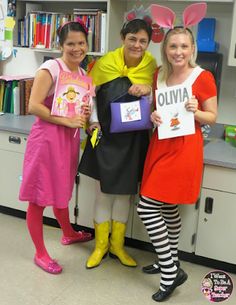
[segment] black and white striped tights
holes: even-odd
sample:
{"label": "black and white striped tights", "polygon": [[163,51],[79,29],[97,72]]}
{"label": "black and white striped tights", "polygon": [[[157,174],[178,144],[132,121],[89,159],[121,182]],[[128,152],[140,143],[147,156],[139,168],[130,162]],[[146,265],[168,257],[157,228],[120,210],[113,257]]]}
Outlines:
{"label": "black and white striped tights", "polygon": [[181,219],[179,214],[177,205],[162,203],[146,197],[142,197],[138,205],[137,210],[138,213],[147,230],[148,234],[158,256],[158,262],[161,270],[161,274],[160,289],[165,291],[165,286],[170,286],[173,282],[176,276],[177,272],[177,268],[175,264],[178,260],[178,246],[179,236],[181,228]]}

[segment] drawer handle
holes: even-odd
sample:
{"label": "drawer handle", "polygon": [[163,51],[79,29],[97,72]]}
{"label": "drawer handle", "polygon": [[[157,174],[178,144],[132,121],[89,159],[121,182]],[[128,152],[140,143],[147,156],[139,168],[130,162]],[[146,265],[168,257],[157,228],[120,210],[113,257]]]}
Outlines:
{"label": "drawer handle", "polygon": [[215,200],[211,197],[206,197],[205,202],[205,213],[210,214],[212,214],[213,206],[213,202]]}
{"label": "drawer handle", "polygon": [[21,142],[21,138],[16,136],[9,136],[9,143],[20,144]]}

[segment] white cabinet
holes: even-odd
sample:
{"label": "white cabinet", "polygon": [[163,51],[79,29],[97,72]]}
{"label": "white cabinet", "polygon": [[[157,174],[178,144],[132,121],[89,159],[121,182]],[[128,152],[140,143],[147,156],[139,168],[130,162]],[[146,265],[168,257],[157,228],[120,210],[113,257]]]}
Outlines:
{"label": "white cabinet", "polygon": [[197,235],[196,248],[195,253],[198,255],[226,262],[236,264],[236,244],[234,238],[234,232],[236,232],[236,224],[235,220],[236,210],[236,170],[214,166],[206,165],[204,171],[203,186],[201,194],[200,210],[199,215]]}
{"label": "white cabinet", "polygon": [[78,194],[76,194],[78,199],[78,216],[76,222],[79,225],[92,228],[94,227],[93,220],[94,208],[96,192],[96,181],[93,179],[89,177],[82,174],[80,174],[78,189]]}
{"label": "white cabinet", "polygon": [[234,2],[234,5],[232,15],[232,20],[231,35],[230,46],[228,60],[228,65],[232,66],[236,66],[236,2]]}
{"label": "white cabinet", "polygon": [[[27,139],[27,135],[18,133],[16,132],[0,131],[0,205],[19,210],[26,211],[28,206],[28,202],[23,202],[18,199],[19,195],[19,191],[22,178],[22,171],[24,155]],[[71,222],[74,223],[74,214],[75,196],[75,192],[73,192],[72,200],[71,200],[69,205]],[[44,216],[55,218],[51,207],[47,207],[44,212]]]}
{"label": "white cabinet", "polygon": [[199,211],[198,204],[193,204],[195,205],[190,204],[192,205],[183,205],[179,206],[179,210],[181,218],[182,225],[181,230],[179,244],[179,250],[189,253],[193,253],[195,251],[195,247],[197,228],[198,223]]}
{"label": "white cabinet", "polygon": [[12,208],[21,210],[26,211],[27,207],[27,204],[18,200],[19,191],[22,175],[22,167],[25,148],[27,139],[25,135],[16,133],[6,132],[1,131],[0,134],[0,205]]}

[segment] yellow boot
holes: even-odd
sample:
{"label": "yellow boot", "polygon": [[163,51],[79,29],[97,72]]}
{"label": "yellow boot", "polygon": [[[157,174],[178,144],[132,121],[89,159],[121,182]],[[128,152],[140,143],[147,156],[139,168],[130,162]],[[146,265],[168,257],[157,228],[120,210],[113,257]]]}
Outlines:
{"label": "yellow boot", "polygon": [[107,254],[109,246],[109,240],[110,222],[108,221],[100,224],[94,223],[95,229],[95,248],[93,252],[87,261],[86,266],[87,269],[93,268],[99,265],[104,256]]}
{"label": "yellow boot", "polygon": [[124,244],[126,228],[126,224],[113,220],[112,223],[112,228],[110,241],[109,256],[113,258],[118,258],[123,265],[131,267],[136,267],[137,263],[130,257],[124,249]]}

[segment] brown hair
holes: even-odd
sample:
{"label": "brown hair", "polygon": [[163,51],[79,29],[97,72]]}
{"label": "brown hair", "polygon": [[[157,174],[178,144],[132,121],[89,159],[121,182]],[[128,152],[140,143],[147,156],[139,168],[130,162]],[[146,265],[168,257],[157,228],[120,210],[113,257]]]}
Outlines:
{"label": "brown hair", "polygon": [[82,32],[84,35],[87,42],[88,44],[88,33],[84,25],[81,24],[81,22],[75,21],[71,21],[64,24],[60,27],[57,30],[57,34],[59,38],[59,42],[60,46],[64,46],[63,45],[67,37],[69,32],[71,31]]}

